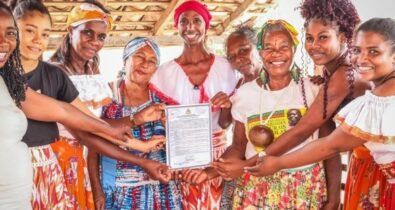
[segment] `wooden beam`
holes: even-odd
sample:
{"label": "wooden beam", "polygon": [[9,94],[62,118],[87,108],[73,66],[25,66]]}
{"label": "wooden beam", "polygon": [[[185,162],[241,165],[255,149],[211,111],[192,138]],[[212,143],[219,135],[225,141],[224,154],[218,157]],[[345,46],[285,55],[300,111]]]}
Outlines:
{"label": "wooden beam", "polygon": [[[149,25],[153,25],[157,22],[155,21],[115,21],[114,23],[113,21],[113,26],[134,26]],[[66,27],[67,23],[68,22],[61,22],[63,23],[57,22],[56,23],[55,21],[54,26],[62,26]]]}
{"label": "wooden beam", "polygon": [[[158,6],[165,7],[170,3],[166,2],[150,1],[151,2],[143,1],[107,1],[105,4],[105,6]],[[60,7],[71,6],[75,6],[82,3],[83,2],[68,2],[60,1],[52,2],[44,1],[44,5],[49,6]]]}
{"label": "wooden beam", "polygon": [[[161,47],[166,46],[182,46],[183,42],[183,41],[179,36],[175,35],[170,35],[172,36],[148,36],[151,38],[155,40],[157,44]],[[133,35],[131,36],[112,36],[107,38],[104,47],[105,49],[112,48],[123,48],[129,40],[138,35]],[[63,37],[58,37],[54,38],[50,38],[49,44],[47,49],[52,50],[56,49],[58,45],[63,42],[62,41]],[[223,43],[224,37],[222,36],[217,36],[213,35],[215,36],[209,36],[207,41],[209,42],[207,43]]]}
{"label": "wooden beam", "polygon": [[161,16],[157,22],[154,27],[153,34],[156,35],[161,34],[166,24],[173,16],[175,8],[183,1],[179,0],[171,0],[170,4],[168,6]]}
{"label": "wooden beam", "polygon": [[[152,35],[152,31],[150,30],[134,29],[132,30],[114,30],[110,31],[109,35],[118,35],[123,36],[121,35],[127,36],[131,34],[136,35],[143,35],[145,36]],[[51,35],[56,37],[61,36],[65,34],[66,34],[66,30],[61,30],[63,31],[51,31]]]}
{"label": "wooden beam", "polygon": [[245,11],[246,11],[253,5],[255,1],[253,0],[244,0],[242,4],[238,6],[236,10],[230,14],[228,18],[226,18],[222,25],[222,26],[217,32],[218,35],[222,35],[228,28],[228,27],[232,25],[233,22],[243,15]]}
{"label": "wooden beam", "polygon": [[[111,11],[111,15],[115,16],[126,15],[158,15],[162,13],[162,11],[144,11],[138,10],[140,11]],[[51,17],[52,15],[57,16],[69,16],[67,15],[71,12],[67,11],[50,11]]]}

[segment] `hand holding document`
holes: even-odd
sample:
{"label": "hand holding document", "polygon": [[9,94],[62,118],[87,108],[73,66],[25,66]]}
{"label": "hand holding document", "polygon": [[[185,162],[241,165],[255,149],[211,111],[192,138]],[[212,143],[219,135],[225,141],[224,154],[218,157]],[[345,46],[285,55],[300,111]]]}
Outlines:
{"label": "hand holding document", "polygon": [[165,110],[167,119],[166,124],[166,135],[167,141],[166,145],[167,157],[167,165],[172,169],[179,169],[201,167],[209,165],[212,160],[212,141],[211,118],[211,109],[210,104],[199,104],[195,105],[167,106]]}

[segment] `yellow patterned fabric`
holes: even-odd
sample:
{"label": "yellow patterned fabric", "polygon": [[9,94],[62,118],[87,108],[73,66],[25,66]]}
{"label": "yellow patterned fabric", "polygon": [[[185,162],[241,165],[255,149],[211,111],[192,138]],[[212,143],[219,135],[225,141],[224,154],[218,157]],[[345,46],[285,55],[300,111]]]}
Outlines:
{"label": "yellow patterned fabric", "polygon": [[259,33],[258,34],[258,40],[257,47],[259,50],[263,48],[263,39],[262,41],[263,36],[266,32],[267,28],[272,25],[282,25],[287,31],[291,37],[292,39],[293,45],[296,47],[299,43],[299,41],[297,37],[299,33],[298,32],[295,27],[286,21],[281,19],[277,19],[279,20],[269,20],[263,24]]}
{"label": "yellow patterned fabric", "polygon": [[68,16],[67,25],[72,26],[74,27],[87,22],[92,21],[102,21],[106,23],[107,25],[108,30],[111,30],[113,20],[111,16],[103,11],[103,10],[95,5],[88,3],[83,3],[78,6],[74,7]]}

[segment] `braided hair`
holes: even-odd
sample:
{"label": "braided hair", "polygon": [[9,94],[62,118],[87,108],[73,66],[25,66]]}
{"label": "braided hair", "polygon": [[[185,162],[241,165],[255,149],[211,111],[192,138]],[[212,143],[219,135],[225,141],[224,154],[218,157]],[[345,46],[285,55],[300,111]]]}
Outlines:
{"label": "braided hair", "polygon": [[8,90],[11,97],[14,101],[18,107],[20,107],[20,103],[25,100],[26,83],[23,75],[24,73],[23,68],[21,64],[20,58],[19,43],[20,43],[19,38],[19,34],[16,23],[11,10],[7,5],[0,1],[0,12],[4,12],[8,13],[10,17],[12,17],[17,32],[16,37],[16,47],[8,59],[4,66],[0,69],[0,73],[3,78]]}
{"label": "braided hair", "polygon": [[[350,49],[351,51],[353,33],[357,25],[360,21],[359,16],[355,7],[350,0],[305,0],[300,7],[302,16],[305,20],[305,28],[312,19],[318,19],[326,23],[334,23],[340,33],[344,33],[346,38],[347,46],[347,51],[346,55],[351,56]],[[324,82],[324,101],[323,118],[326,119],[327,117],[328,93],[327,95],[328,88],[328,84],[331,74],[324,74],[325,81]],[[349,84],[349,93],[347,97],[349,97],[352,95],[354,86],[354,72],[352,67],[348,65],[347,72],[347,80]],[[338,61],[338,65],[336,69],[345,62],[345,56],[341,56]]]}

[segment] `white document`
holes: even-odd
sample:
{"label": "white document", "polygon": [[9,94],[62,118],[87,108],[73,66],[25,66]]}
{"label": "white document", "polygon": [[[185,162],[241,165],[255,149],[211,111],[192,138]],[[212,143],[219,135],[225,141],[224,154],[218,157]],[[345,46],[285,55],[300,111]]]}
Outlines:
{"label": "white document", "polygon": [[189,105],[167,106],[165,110],[167,119],[166,126],[166,137],[167,141],[166,145],[167,165],[172,169],[194,168],[206,166],[210,164],[212,160],[212,140],[211,117],[211,108],[210,104],[198,104],[196,105]]}

